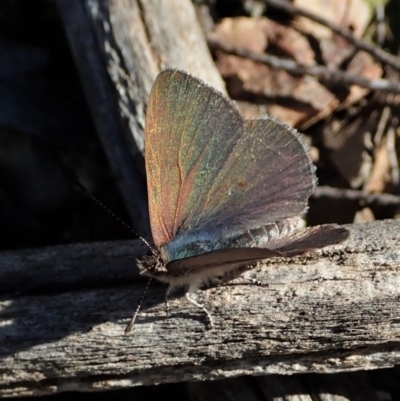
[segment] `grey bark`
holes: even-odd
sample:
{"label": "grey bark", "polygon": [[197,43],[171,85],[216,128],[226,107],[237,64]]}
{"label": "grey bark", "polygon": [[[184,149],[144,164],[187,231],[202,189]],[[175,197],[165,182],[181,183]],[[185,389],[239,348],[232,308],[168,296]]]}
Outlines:
{"label": "grey bark", "polygon": [[68,390],[97,390],[158,383],[226,378],[244,375],[289,374],[305,372],[328,373],[389,367],[400,363],[400,222],[394,220],[351,226],[351,236],[344,244],[323,249],[304,257],[289,259],[271,259],[261,263],[249,272],[251,276],[268,283],[268,287],[238,284],[209,289],[195,294],[199,301],[204,301],[214,318],[215,330],[205,331],[204,314],[179,296],[171,300],[171,315],[167,318],[163,301],[165,286],[157,285],[150,287],[136,325],[128,336],[123,336],[123,330],[143,291],[146,282],[136,280],[135,259],[146,250],[135,241],[62,246],[39,250],[8,252],[0,254],[0,295],[0,396],[44,394]]}

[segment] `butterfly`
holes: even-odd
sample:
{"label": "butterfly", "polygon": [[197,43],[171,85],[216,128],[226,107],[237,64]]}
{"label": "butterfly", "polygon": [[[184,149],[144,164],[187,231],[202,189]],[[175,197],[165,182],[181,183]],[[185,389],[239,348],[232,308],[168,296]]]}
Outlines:
{"label": "butterfly", "polygon": [[[188,300],[203,309],[211,321],[211,317],[206,309],[189,296],[202,285],[233,276],[244,267],[266,258],[295,256],[345,240],[349,234],[348,229],[335,225],[323,225],[302,229],[302,217],[306,211],[308,199],[316,187],[315,168],[310,159],[307,147],[296,130],[270,116],[258,119],[244,120],[231,100],[199,79],[183,71],[168,69],[161,72],[154,82],[148,102],[145,130],[145,157],[151,230],[155,247],[137,264],[141,273],[169,284],[166,297],[174,287],[185,286]],[[131,321],[126,332],[133,326]]]}

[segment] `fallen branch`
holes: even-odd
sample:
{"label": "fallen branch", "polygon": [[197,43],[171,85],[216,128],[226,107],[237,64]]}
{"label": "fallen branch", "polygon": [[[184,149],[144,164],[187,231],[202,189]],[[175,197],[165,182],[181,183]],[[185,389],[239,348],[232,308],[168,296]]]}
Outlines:
{"label": "fallen branch", "polygon": [[64,246],[21,252],[7,252],[0,254],[0,294],[0,396],[16,396],[45,394],[69,390],[96,390],[157,383],[212,379],[236,376],[274,373],[285,374],[304,372],[332,372],[389,367],[400,363],[400,222],[394,220],[351,226],[351,236],[343,245],[324,249],[305,257],[290,259],[269,259],[248,273],[270,284],[265,288],[249,285],[231,285],[207,290],[196,294],[199,301],[204,301],[214,317],[215,330],[205,331],[203,314],[181,297],[171,300],[171,317],[166,317],[163,299],[165,286],[151,287],[131,335],[123,336],[124,328],[140,297],[145,284],[135,279],[135,258],[146,250],[133,241]]}
{"label": "fallen branch", "polygon": [[350,43],[354,45],[357,49],[365,51],[369,53],[377,60],[392,67],[398,71],[400,71],[400,61],[399,57],[393,55],[376,46],[361,39],[356,38],[353,34],[351,30],[346,27],[341,27],[300,7],[298,7],[286,0],[263,0],[266,4],[284,11],[292,15],[297,15],[302,16],[318,23],[328,28],[338,35],[346,39]]}
{"label": "fallen branch", "polygon": [[325,197],[336,200],[357,201],[363,206],[369,206],[373,205],[382,206],[400,206],[400,196],[395,195],[391,194],[381,193],[367,193],[363,191],[357,190],[336,188],[325,186],[320,186],[316,188],[316,189],[312,197],[316,199]]}

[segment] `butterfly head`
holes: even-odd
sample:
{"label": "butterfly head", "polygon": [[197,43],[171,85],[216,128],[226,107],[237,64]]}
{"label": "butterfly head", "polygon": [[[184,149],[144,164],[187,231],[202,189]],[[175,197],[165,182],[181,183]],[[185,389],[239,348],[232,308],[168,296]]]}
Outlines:
{"label": "butterfly head", "polygon": [[165,282],[167,281],[168,272],[166,268],[167,263],[163,254],[161,250],[155,249],[151,249],[141,260],[137,260],[137,266],[141,275],[152,277]]}

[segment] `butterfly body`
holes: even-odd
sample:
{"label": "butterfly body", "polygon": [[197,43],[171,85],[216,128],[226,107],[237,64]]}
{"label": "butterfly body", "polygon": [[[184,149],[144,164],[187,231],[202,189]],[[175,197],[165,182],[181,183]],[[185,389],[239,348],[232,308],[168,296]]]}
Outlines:
{"label": "butterfly body", "polygon": [[[159,248],[159,250],[155,256],[151,251],[146,259],[146,263],[139,261],[139,269],[146,275],[160,279],[160,277],[165,276],[162,280],[166,282],[173,281],[175,277],[186,276],[191,276],[194,272],[189,267],[185,268],[185,262],[190,262],[190,258],[206,254],[213,253],[216,259],[214,263],[216,272],[221,270],[216,267],[223,267],[224,264],[231,266],[232,270],[232,261],[218,260],[218,255],[216,251],[234,248],[238,249],[253,248],[265,248],[268,244],[272,252],[274,241],[279,243],[279,240],[298,230],[302,225],[302,219],[298,218],[292,218],[279,222],[273,223],[251,230],[237,236],[223,239],[219,238],[214,238],[210,235],[205,234],[201,237],[194,238],[186,237],[178,238],[173,242]],[[179,262],[180,270],[173,269],[174,261],[176,266]],[[285,256],[282,254],[276,253],[276,256]],[[217,276],[222,275],[218,272]]]}
{"label": "butterfly body", "polygon": [[316,185],[315,169],[309,157],[307,147],[294,129],[270,117],[244,121],[233,102],[200,80],[182,71],[168,69],[159,74],[152,88],[147,109],[145,136],[145,154],[151,228],[155,249],[137,263],[141,273],[169,283],[171,287],[181,285],[193,290],[204,284],[240,273],[244,267],[266,258],[299,255],[317,248],[342,242],[348,235],[347,229],[334,225],[326,225],[301,229],[302,217],[306,211],[308,200]]}

